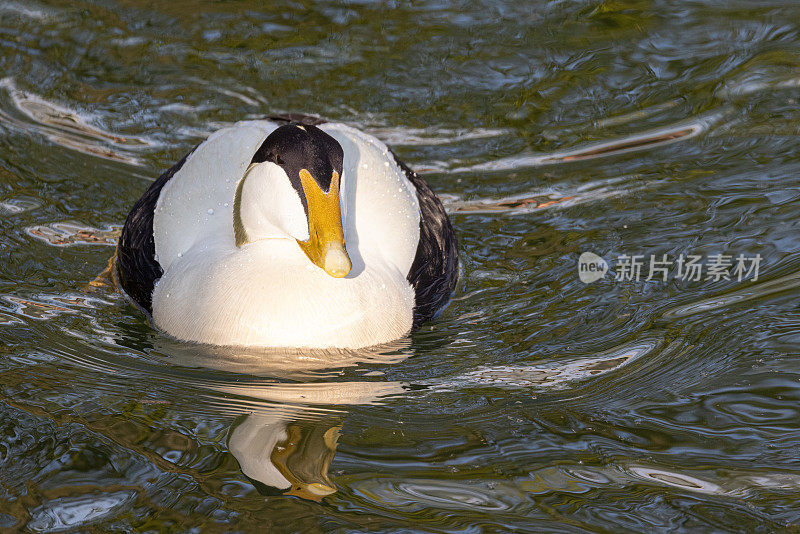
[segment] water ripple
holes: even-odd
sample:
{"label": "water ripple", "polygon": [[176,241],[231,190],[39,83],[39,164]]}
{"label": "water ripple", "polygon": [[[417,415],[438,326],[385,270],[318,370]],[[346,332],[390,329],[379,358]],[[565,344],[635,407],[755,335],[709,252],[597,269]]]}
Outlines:
{"label": "water ripple", "polygon": [[53,143],[87,154],[139,166],[144,164],[135,153],[150,147],[151,143],[142,138],[112,133],[89,124],[90,118],[75,111],[51,102],[31,93],[18,89],[13,79],[7,77],[0,80],[0,88],[7,92],[7,104],[0,107],[0,124],[22,133],[35,133],[43,136]]}
{"label": "water ripple", "polygon": [[350,484],[351,490],[382,507],[386,506],[408,512],[422,511],[431,508],[442,508],[454,510],[467,510],[475,512],[498,512],[510,509],[514,503],[505,502],[498,496],[498,492],[493,491],[480,482],[471,484],[467,481],[451,481],[432,479],[395,479],[383,477],[368,480],[362,480]]}
{"label": "water ripple", "polygon": [[450,379],[438,387],[474,387],[486,385],[508,388],[538,388],[556,390],[569,388],[575,382],[597,377],[613,372],[652,352],[662,344],[656,340],[640,340],[633,344],[615,348],[593,357],[579,358],[527,365],[484,367]]}
{"label": "water ripple", "polygon": [[463,167],[452,168],[449,172],[456,173],[493,172],[516,170],[531,167],[620,155],[670,144],[695,137],[707,131],[731,112],[713,112],[703,117],[613,140],[590,144],[573,149],[545,154],[523,154]]}
{"label": "water ripple", "polygon": [[747,283],[742,287],[721,295],[668,309],[663,315],[666,318],[676,318],[714,311],[723,308],[795,288],[800,286],[800,271],[771,280],[761,280],[757,282]]}
{"label": "water ripple", "polygon": [[58,247],[77,245],[97,245],[116,246],[122,227],[118,225],[109,225],[104,229],[100,229],[73,222],[50,223],[48,226],[38,225],[26,228],[26,232],[32,237]]}
{"label": "water ripple", "polygon": [[25,527],[34,532],[56,532],[69,531],[78,528],[86,528],[104,519],[131,509],[137,493],[133,491],[117,491],[115,492],[90,493],[77,497],[66,497],[49,500],[39,507],[31,510],[31,519]]}
{"label": "water ripple", "polygon": [[639,179],[633,175],[599,180],[557,190],[551,187],[517,194],[497,199],[483,198],[464,200],[457,195],[441,194],[440,197],[448,213],[463,214],[524,214],[550,208],[568,208],[592,202],[606,202],[616,198],[634,194],[638,191],[653,187],[655,183]]}

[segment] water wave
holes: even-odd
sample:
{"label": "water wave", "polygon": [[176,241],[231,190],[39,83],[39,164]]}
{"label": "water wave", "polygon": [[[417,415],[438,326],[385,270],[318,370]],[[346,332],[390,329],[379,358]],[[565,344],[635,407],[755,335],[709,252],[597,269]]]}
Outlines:
{"label": "water wave", "polygon": [[448,172],[456,173],[501,172],[561,163],[580,161],[603,157],[610,157],[658,147],[693,138],[707,131],[729,114],[729,111],[718,111],[693,119],[640,133],[602,142],[593,143],[567,150],[543,154],[526,153],[493,160],[468,166],[451,167]]}
{"label": "water wave", "polygon": [[0,124],[20,133],[42,135],[52,143],[90,155],[138,166],[144,165],[137,153],[151,147],[151,142],[139,137],[123,135],[111,132],[90,124],[91,117],[45,99],[32,93],[18,89],[13,79],[7,76],[0,81],[0,87],[5,93],[5,98],[0,100]]}

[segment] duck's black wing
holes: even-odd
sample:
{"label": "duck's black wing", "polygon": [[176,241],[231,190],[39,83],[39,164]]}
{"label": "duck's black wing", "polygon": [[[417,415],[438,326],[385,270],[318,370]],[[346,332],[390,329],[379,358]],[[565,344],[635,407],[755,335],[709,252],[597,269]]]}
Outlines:
{"label": "duck's black wing", "polygon": [[459,266],[457,240],[450,221],[440,200],[421,177],[400,160],[395,153],[391,151],[396,161],[416,189],[420,208],[420,236],[414,260],[407,276],[407,280],[415,288],[415,305],[413,319],[413,328],[417,328],[423,323],[435,317],[440,310],[446,305],[456,286]]}
{"label": "duck's black wing", "polygon": [[163,271],[155,256],[155,246],[153,230],[153,221],[156,204],[164,186],[182,167],[189,156],[194,152],[196,146],[176,164],[160,176],[134,205],[129,214],[123,227],[116,253],[117,280],[123,291],[149,314],[152,315],[152,294],[156,281],[162,276]]}

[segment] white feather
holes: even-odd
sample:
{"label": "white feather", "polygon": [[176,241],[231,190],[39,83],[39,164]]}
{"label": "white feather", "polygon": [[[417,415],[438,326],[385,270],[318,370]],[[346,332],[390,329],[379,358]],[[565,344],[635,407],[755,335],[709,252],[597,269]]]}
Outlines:
{"label": "white feather", "polygon": [[303,241],[309,239],[308,220],[298,194],[293,187],[285,171],[275,163],[265,162],[254,165],[243,184],[240,212],[243,226],[246,230],[248,241],[254,241],[264,239],[289,237]]}
{"label": "white feather", "polygon": [[[344,153],[341,198],[346,246],[354,267],[346,278],[333,278],[314,265],[297,245],[298,210],[287,190],[242,193],[242,216],[253,241],[237,249],[234,239],[232,206],[236,187],[261,143],[276,126],[266,121],[244,122],[216,133],[200,145],[163,189],[155,210],[154,231],[157,258],[164,272],[153,293],[153,321],[157,327],[179,339],[221,345],[280,347],[357,348],[395,340],[411,329],[415,293],[405,278],[414,258],[419,238],[419,208],[415,190],[382,142],[345,125],[325,124],[320,127],[343,145]],[[252,170],[253,186],[275,184],[280,177],[271,164],[259,164]]]}
{"label": "white feather", "polygon": [[277,126],[269,121],[247,121],[215,132],[189,156],[183,166],[163,188],[155,208],[154,219],[154,229],[156,258],[164,271],[168,271],[173,262],[200,241],[212,236],[229,236],[233,240],[233,199],[237,185],[249,165],[256,150]]}
{"label": "white feather", "polygon": [[387,146],[376,138],[346,125],[334,123],[320,125],[321,129],[338,141],[344,149],[344,166],[343,221],[348,252],[352,241],[366,262],[377,256],[382,257],[401,272],[407,274],[413,262],[419,240],[419,228],[420,212],[416,190],[396,163]]}

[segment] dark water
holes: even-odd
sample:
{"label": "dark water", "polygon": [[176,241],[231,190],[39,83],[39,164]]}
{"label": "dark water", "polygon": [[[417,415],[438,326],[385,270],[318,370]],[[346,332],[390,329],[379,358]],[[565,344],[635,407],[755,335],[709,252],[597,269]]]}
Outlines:
{"label": "dark water", "polygon": [[[800,529],[800,309],[800,6],[790,1],[416,2],[338,4],[333,2],[37,2],[1,0],[0,13],[0,529],[32,531],[343,531],[762,532]],[[153,178],[213,130],[239,120],[284,111],[305,111],[358,126],[383,138],[444,196],[460,239],[464,271],[456,297],[439,321],[389,347],[339,355],[270,355],[204,350],[174,342],[154,332],[134,308],[113,292],[87,285],[105,267],[126,212]],[[762,257],[758,277],[685,281],[672,269],[666,281],[646,278],[650,256],[675,260],[682,255]],[[578,278],[578,256],[588,250],[605,258],[613,271],[590,285]],[[619,255],[643,255],[645,266],[640,280],[617,280]],[[268,485],[276,470],[292,484],[291,497]]]}

